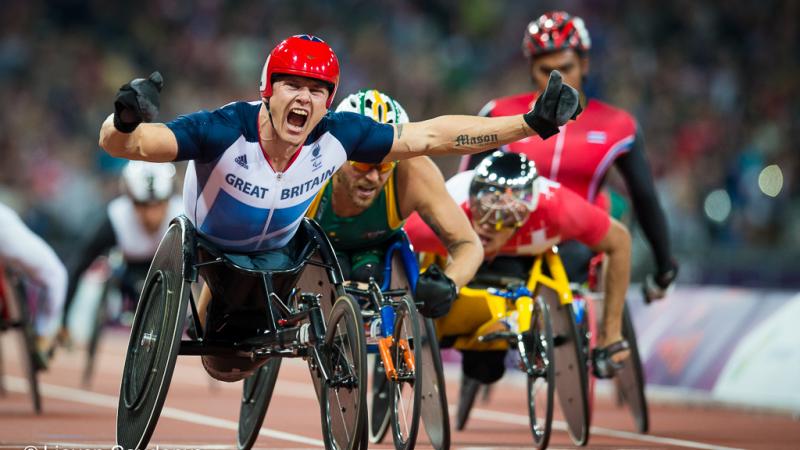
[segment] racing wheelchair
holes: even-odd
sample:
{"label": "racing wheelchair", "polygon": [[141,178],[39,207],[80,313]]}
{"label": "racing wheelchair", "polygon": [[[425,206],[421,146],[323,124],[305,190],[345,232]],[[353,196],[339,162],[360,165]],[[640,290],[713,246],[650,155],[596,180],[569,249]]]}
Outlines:
{"label": "racing wheelchair", "polygon": [[[42,403],[39,388],[38,373],[42,368],[37,360],[36,339],[33,324],[33,316],[29,302],[29,295],[32,291],[23,278],[0,266],[0,332],[15,329],[19,331],[20,340],[22,348],[23,366],[25,370],[35,414],[42,414]],[[5,395],[4,374],[2,356],[0,351],[0,395]]]}
{"label": "racing wheelchair", "polygon": [[[173,220],[159,246],[147,275],[132,327],[120,390],[116,429],[117,443],[125,448],[145,449],[154,430],[168,390],[178,354],[201,356],[204,367],[211,377],[224,381],[245,380],[240,415],[237,444],[240,449],[252,448],[267,410],[282,357],[301,357],[307,361],[320,403],[323,438],[327,448],[352,450],[367,444],[363,425],[366,421],[366,358],[363,324],[357,303],[344,291],[340,269],[327,237],[315,222],[304,218],[295,235],[283,249],[251,254],[225,253],[196,233],[188,218],[180,216]],[[204,327],[200,322],[197,306],[191,294],[190,283],[196,281],[201,275],[213,294]],[[189,339],[182,339],[187,314],[190,318]]]}
{"label": "racing wheelchair", "polygon": [[[566,422],[568,434],[576,445],[584,445],[588,442],[592,411],[595,379],[592,374],[591,353],[595,346],[597,322],[594,303],[599,300],[588,290],[570,284],[557,248],[557,246],[534,258],[526,283],[521,285],[516,277],[483,275],[483,281],[495,286],[507,286],[507,289],[489,288],[485,290],[462,288],[460,295],[482,296],[490,303],[492,296],[499,296],[516,300],[528,296],[542,298],[551,312],[553,339],[553,356],[555,364],[555,387],[558,392],[560,406]],[[630,354],[623,367],[614,375],[619,394],[619,401],[627,404],[634,418],[638,432],[645,433],[648,425],[647,407],[644,395],[644,379],[633,326],[626,306],[623,316],[623,337],[629,342]],[[477,395],[479,386],[469,386],[466,393],[462,392],[457,413],[456,429],[463,429]],[[537,430],[534,421],[534,401],[529,388],[530,420],[537,448],[545,448],[550,429],[549,424],[545,421],[543,439],[537,438]],[[551,410],[544,406],[542,416],[551,420]]]}
{"label": "racing wheelchair", "polygon": [[380,285],[371,277],[366,289],[350,285],[345,289],[360,301],[365,324],[368,353],[376,354],[373,370],[369,434],[370,442],[381,443],[391,423],[393,441],[397,450],[406,450],[414,448],[421,418],[431,445],[438,450],[450,448],[449,418],[441,358],[433,322],[419,314],[413,296],[419,273],[419,264],[405,233],[400,231],[385,249],[382,281]]}
{"label": "racing wheelchair", "polygon": [[[469,340],[484,342],[503,340],[512,344],[520,351],[521,366],[528,374],[528,406],[531,431],[537,448],[546,448],[551,431],[554,391],[558,392],[559,403],[567,425],[568,434],[576,445],[585,445],[588,441],[589,421],[588,376],[587,363],[572,304],[572,297],[565,270],[555,247],[533,258],[525,280],[522,273],[478,273],[474,284],[480,288],[461,288],[460,295],[485,301],[494,316],[492,322],[504,318],[513,318],[511,332],[483,334],[478,330],[478,337],[464,336],[455,341],[455,348],[471,349],[475,343]],[[465,426],[479,390],[479,384],[463,384],[457,414],[456,428],[461,430]],[[521,332],[530,324],[527,337]],[[513,308],[504,307],[511,300]]]}

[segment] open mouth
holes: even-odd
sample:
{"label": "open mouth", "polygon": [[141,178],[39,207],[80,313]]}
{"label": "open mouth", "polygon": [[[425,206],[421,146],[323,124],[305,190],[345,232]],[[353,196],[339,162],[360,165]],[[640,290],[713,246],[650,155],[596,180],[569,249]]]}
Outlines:
{"label": "open mouth", "polygon": [[306,123],[308,119],[308,111],[298,108],[294,108],[288,112],[287,121],[289,125],[299,130],[303,128]]}
{"label": "open mouth", "polygon": [[376,191],[378,189],[374,187],[362,187],[360,186],[356,188],[356,192],[359,197],[364,199],[368,199],[372,197]]}

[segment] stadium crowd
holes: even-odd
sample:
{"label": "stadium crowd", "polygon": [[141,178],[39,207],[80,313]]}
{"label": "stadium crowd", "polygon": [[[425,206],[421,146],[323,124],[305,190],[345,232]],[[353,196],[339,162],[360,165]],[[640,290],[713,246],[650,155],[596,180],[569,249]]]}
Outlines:
{"label": "stadium crowd", "polygon": [[[337,51],[344,71],[339,93],[346,94],[365,87],[376,87],[400,99],[412,118],[421,119],[447,113],[476,113],[487,100],[531,88],[520,42],[526,23],[543,12],[558,7],[585,18],[593,40],[588,94],[631,111],[640,122],[673,236],[672,241],[683,268],[680,278],[689,281],[800,287],[800,276],[786,264],[800,251],[800,102],[800,34],[797,21],[800,3],[776,0],[695,2],[684,0],[668,2],[609,0],[519,2],[508,0],[365,0],[225,1],[147,0],[132,2],[8,0],[0,17],[0,96],[7,106],[0,115],[0,200],[15,207],[32,228],[47,239],[67,262],[74,242],[116,193],[120,162],[112,159],[97,147],[98,126],[113,109],[109,100],[125,81],[160,69],[168,87],[162,96],[162,121],[172,119],[177,112],[214,108],[238,98],[257,98],[257,81],[266,52],[284,36],[310,32],[327,40]],[[439,160],[445,174],[455,171],[456,160]]]}

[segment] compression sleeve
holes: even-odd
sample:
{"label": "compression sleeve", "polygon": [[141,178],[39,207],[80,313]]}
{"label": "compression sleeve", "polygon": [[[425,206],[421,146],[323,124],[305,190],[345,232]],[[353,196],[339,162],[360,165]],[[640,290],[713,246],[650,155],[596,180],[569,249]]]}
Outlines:
{"label": "compression sleeve", "polygon": [[70,263],[69,281],[65,307],[62,322],[66,325],[66,320],[80,278],[97,257],[108,252],[113,247],[118,244],[107,209],[104,218],[100,224],[93,231],[82,245],[79,251]]}
{"label": "compression sleeve", "polygon": [[634,141],[628,152],[619,156],[614,162],[624,179],[632,202],[636,217],[653,251],[656,264],[660,270],[668,270],[671,266],[671,258],[669,236],[665,215],[658,199],[649,165],[646,159],[644,151],[644,140],[638,125]]}
{"label": "compression sleeve", "polygon": [[56,321],[44,321],[48,317],[59,318],[64,302],[67,286],[67,272],[63,264],[51,247],[41,238],[35,234],[28,228],[14,211],[0,203],[0,260],[6,265],[21,272],[38,284],[45,287],[46,311],[40,313],[36,323],[37,332],[41,335],[51,336],[58,325]]}

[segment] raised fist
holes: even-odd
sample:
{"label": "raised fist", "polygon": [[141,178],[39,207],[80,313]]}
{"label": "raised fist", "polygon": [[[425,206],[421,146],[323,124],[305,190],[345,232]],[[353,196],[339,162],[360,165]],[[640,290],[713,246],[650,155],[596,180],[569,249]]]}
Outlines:
{"label": "raised fist", "polygon": [[116,94],[115,101],[114,125],[117,130],[126,133],[131,133],[141,122],[152,122],[158,115],[160,103],[159,94],[163,86],[163,78],[159,72],[155,70],[147,79],[137,78],[123,85]]}
{"label": "raised fist", "polygon": [[561,73],[554,69],[550,74],[546,88],[536,101],[532,110],[523,116],[525,121],[542,139],[546,139],[558,133],[561,126],[571,119],[576,119],[582,110],[580,103],[580,96],[577,90],[570,86],[563,83]]}

